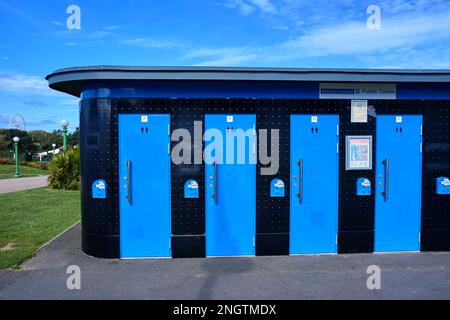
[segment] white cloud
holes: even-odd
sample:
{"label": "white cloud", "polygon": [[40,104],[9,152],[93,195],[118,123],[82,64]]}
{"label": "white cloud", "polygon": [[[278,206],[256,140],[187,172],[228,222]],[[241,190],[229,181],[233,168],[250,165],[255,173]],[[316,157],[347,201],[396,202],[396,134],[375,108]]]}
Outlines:
{"label": "white cloud", "polygon": [[[436,0],[418,1],[412,5],[410,1],[396,0],[379,0],[379,4],[382,8],[382,30],[369,30],[366,26],[367,17],[364,5],[359,4],[353,0],[347,0],[337,5],[327,0],[316,0],[317,2],[302,2],[295,0],[283,0],[277,3],[277,8],[268,0],[228,0],[224,6],[241,10],[241,14],[249,14],[257,11],[267,14],[262,15],[266,21],[271,21],[272,27],[279,20],[286,24],[282,32],[278,32],[277,41],[270,44],[264,36],[251,44],[216,47],[180,41],[149,38],[138,38],[123,40],[123,44],[153,49],[176,50],[181,60],[193,65],[222,65],[226,66],[259,64],[260,65],[301,64],[310,61],[320,61],[316,58],[327,57],[335,60],[348,61],[352,64],[364,67],[396,66],[426,68],[442,68],[450,65],[445,43],[450,43],[450,7],[447,1]],[[326,4],[326,12],[318,10],[317,5]],[[292,19],[301,16],[303,19]],[[433,3],[432,7],[426,3]]]}
{"label": "white cloud", "polygon": [[183,43],[179,41],[164,40],[151,38],[147,38],[143,37],[145,38],[136,38],[123,40],[122,43],[125,44],[140,47],[146,48],[169,49],[178,49],[186,47],[186,44]]}
{"label": "white cloud", "polygon": [[450,49],[442,47],[438,47],[436,48],[426,48],[403,50],[397,50],[380,55],[363,55],[358,57],[358,59],[370,68],[377,68],[390,69],[403,68],[432,69],[450,69],[450,59],[442,59],[443,56],[450,56]]}
{"label": "white cloud", "polygon": [[234,55],[230,56],[224,55],[221,57],[216,58],[218,59],[207,60],[193,64],[193,65],[198,66],[235,66],[244,64],[251,61],[254,61],[259,58],[257,54],[251,54],[247,55],[243,54],[237,54],[239,55]]}
{"label": "white cloud", "polygon": [[264,13],[276,14],[277,10],[273,4],[268,0],[227,0],[224,5],[229,8],[236,9],[243,15],[248,15],[258,10]]}
{"label": "white cloud", "polygon": [[37,76],[22,74],[0,73],[0,91],[4,91],[13,93],[30,95],[47,96],[55,96],[60,94],[50,89],[46,80],[41,77]]}
{"label": "white cloud", "polygon": [[[57,104],[64,106],[78,106],[79,104],[79,99],[77,98],[74,98],[70,99],[66,99],[59,101],[59,103]],[[65,110],[67,110],[66,108]]]}
{"label": "white cloud", "polygon": [[192,64],[198,66],[232,66],[237,65],[244,64],[251,61],[257,60],[260,56],[259,52],[260,48],[257,47],[252,49],[249,49],[245,47],[230,47],[224,48],[202,47],[193,47],[186,51],[182,59],[186,60],[190,60],[197,61]]}
{"label": "white cloud", "polygon": [[52,24],[56,26],[64,26],[64,23],[63,23],[59,21],[53,20],[55,21],[51,21]]}
{"label": "white cloud", "polygon": [[224,3],[225,7],[233,9],[238,9],[241,14],[246,16],[254,12],[255,10],[255,8],[241,0],[229,0]]}
{"label": "white cloud", "polygon": [[258,8],[262,11],[266,13],[270,13],[274,14],[278,12],[277,11],[274,5],[268,0],[248,0],[251,4]]}
{"label": "white cloud", "polygon": [[450,38],[450,21],[447,11],[424,15],[418,14],[414,16],[407,14],[397,15],[383,20],[381,30],[368,30],[365,21],[350,21],[340,24],[326,24],[318,28],[304,28],[303,34],[286,41],[264,46],[254,46],[215,48],[202,47],[192,48],[185,54],[184,58],[200,60],[196,65],[238,65],[244,63],[256,62],[260,64],[275,64],[288,61],[300,61],[307,58],[316,57],[330,57],[347,56],[371,66],[395,66],[425,68],[444,68],[450,64],[442,48],[438,49],[439,43],[447,43]]}
{"label": "white cloud", "polygon": [[326,26],[315,30],[311,30],[303,35],[282,44],[282,48],[297,51],[302,55],[309,56],[346,55],[380,52],[386,52],[394,49],[415,47],[429,42],[438,41],[443,39],[450,38],[450,20],[447,13],[441,13],[430,16],[421,16],[413,18],[408,15],[389,19],[382,20],[382,28],[379,30],[369,30],[366,28],[365,21],[353,21],[338,25]]}
{"label": "white cloud", "polygon": [[116,31],[122,29],[122,27],[120,26],[114,25],[110,25],[112,26],[107,26],[102,29],[106,30],[111,31]]}

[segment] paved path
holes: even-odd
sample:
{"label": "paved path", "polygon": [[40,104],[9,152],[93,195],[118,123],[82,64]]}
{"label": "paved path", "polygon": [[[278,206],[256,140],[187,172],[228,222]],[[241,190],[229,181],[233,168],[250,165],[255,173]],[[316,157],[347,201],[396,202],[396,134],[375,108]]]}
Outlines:
{"label": "paved path", "polygon": [[31,177],[18,178],[4,179],[0,179],[0,194],[8,193],[18,191],[31,189],[36,188],[43,187],[47,185],[47,175],[43,176]]}
{"label": "paved path", "polygon": [[[107,259],[98,259],[84,255],[80,250],[80,225],[78,224],[42,250],[32,259],[22,265],[21,271],[0,271],[0,299],[167,299],[450,299],[450,253],[388,254],[370,254],[274,257],[186,259],[125,260]],[[67,276],[66,272],[69,265],[78,265],[81,271],[81,290],[68,290],[66,286]],[[367,290],[367,267],[371,265],[378,265],[381,269],[381,290]]]}

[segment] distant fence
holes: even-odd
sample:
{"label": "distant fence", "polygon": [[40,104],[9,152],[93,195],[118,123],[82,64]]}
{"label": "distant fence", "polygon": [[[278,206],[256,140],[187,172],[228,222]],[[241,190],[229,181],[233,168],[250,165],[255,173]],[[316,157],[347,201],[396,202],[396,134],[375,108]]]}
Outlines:
{"label": "distant fence", "polygon": [[[28,153],[22,152],[21,154],[20,152],[18,157],[20,162],[28,162],[39,161],[39,157],[30,153]],[[14,153],[8,152],[0,152],[0,159],[4,159],[4,161],[6,161],[10,162],[15,160]]]}

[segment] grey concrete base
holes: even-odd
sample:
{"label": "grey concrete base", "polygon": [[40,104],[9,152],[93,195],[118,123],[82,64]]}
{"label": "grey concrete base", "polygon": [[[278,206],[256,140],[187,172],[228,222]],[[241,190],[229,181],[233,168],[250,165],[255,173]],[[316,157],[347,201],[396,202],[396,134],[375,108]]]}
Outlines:
{"label": "grey concrete base", "polygon": [[[450,299],[450,253],[373,254],[275,257],[186,259],[142,260],[108,260],[98,259],[84,255],[80,250],[80,225],[76,226],[41,250],[34,258],[23,264],[21,271],[0,271],[0,299],[7,299]],[[66,271],[69,265],[78,265],[81,270],[81,290],[67,290],[66,285],[67,276]],[[369,265],[378,265],[381,269],[381,290],[368,290],[366,284],[368,275],[366,271]]]}
{"label": "grey concrete base", "polygon": [[47,186],[47,180],[48,176],[46,174],[45,176],[27,177],[22,178],[0,179],[0,194],[8,193],[13,192],[24,190],[32,189]]}

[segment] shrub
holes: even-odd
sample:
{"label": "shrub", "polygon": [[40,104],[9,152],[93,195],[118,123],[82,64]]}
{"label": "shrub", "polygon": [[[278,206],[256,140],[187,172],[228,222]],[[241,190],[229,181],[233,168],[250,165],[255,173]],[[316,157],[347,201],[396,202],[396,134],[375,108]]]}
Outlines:
{"label": "shrub", "polygon": [[26,166],[38,169],[47,170],[48,170],[49,166],[49,163],[47,162],[28,162],[27,161]]}
{"label": "shrub", "polygon": [[15,159],[11,158],[0,158],[0,165],[15,165]]}
{"label": "shrub", "polygon": [[66,151],[58,154],[53,158],[49,166],[49,175],[48,179],[49,187],[56,189],[76,190],[80,190],[80,153],[79,148],[71,148]]}

